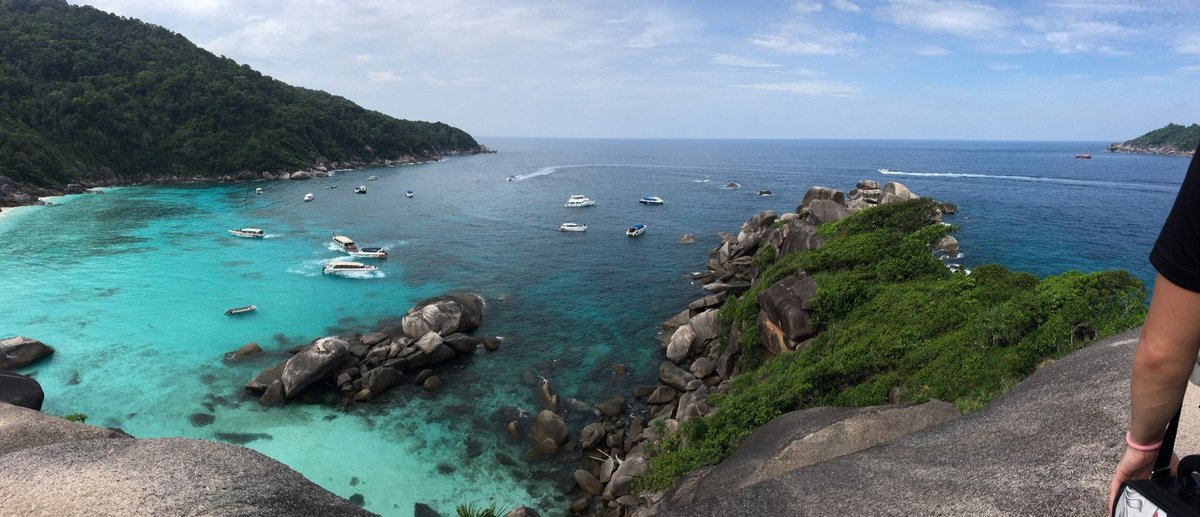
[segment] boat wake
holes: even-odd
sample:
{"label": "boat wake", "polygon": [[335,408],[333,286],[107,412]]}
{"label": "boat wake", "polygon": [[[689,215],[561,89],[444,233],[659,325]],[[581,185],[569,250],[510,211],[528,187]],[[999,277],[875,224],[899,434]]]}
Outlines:
{"label": "boat wake", "polygon": [[1177,192],[1177,186],[1095,180],[1080,180],[1076,179],[1013,175],[999,175],[972,173],[911,172],[907,171],[898,171],[886,169],[877,169],[880,174],[891,176],[924,177],[945,178],[984,179],[990,180],[994,179],[1014,181],[1049,183],[1090,187],[1103,187],[1144,191]]}
{"label": "boat wake", "polygon": [[283,234],[265,234],[263,238],[266,239],[271,239],[278,238],[283,236]]}
{"label": "boat wake", "polygon": [[[720,170],[725,171],[729,169],[701,166],[643,164],[569,164],[544,167],[533,172],[526,174],[515,175],[508,177],[512,181],[517,181],[555,174],[563,170],[583,168],[619,168],[642,169],[664,169],[682,171],[709,171]],[[693,182],[702,183],[706,183],[710,181],[709,179],[698,179]]]}

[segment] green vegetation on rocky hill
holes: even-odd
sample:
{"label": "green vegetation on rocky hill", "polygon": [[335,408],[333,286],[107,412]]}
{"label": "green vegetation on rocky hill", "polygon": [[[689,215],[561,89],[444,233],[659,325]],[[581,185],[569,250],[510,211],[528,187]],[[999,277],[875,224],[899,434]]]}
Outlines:
{"label": "green vegetation on rocky hill", "polygon": [[1120,145],[1130,148],[1146,150],[1153,149],[1170,149],[1179,154],[1189,154],[1200,145],[1200,124],[1194,124],[1187,126],[1171,123],[1164,127],[1147,133],[1132,140],[1127,141]]}
{"label": "green vegetation on rocky hill", "polygon": [[[937,205],[926,198],[878,206],[819,227],[825,246],[774,259],[766,246],[759,249],[760,279],[747,295],[728,299],[720,314],[724,326],[743,329],[740,345],[744,373],[734,379],[729,393],[711,397],[719,408],[707,417],[688,420],[663,440],[649,472],[640,482],[643,489],[661,489],[678,477],[702,466],[715,464],[733,452],[747,434],[787,411],[816,406],[865,406],[936,399],[952,402],[964,413],[978,409],[1032,373],[1045,359],[1061,357],[1089,343],[1141,324],[1145,314],[1145,287],[1126,271],[1068,272],[1043,279],[996,265],[979,266],[969,274],[948,271],[929,251],[934,242],[955,228],[936,223]],[[812,275],[818,287],[811,311],[819,333],[808,347],[761,362],[756,295],[780,279],[801,271]],[[756,353],[762,366],[753,367]]]}
{"label": "green vegetation on rocky hill", "polygon": [[478,151],[478,143],[465,132],[445,124],[401,120],[362,108],[344,98],[288,85],[199,48],[180,35],[160,27],[55,0],[0,0],[0,158],[0,174],[19,183],[56,188],[76,180],[145,179],[162,176],[215,176],[246,171],[288,171],[313,165],[318,160],[365,163],[400,158],[433,158],[446,153]]}

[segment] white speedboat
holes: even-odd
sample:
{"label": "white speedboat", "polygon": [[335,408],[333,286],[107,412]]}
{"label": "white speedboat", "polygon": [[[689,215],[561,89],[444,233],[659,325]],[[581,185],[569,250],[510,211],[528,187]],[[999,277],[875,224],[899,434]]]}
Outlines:
{"label": "white speedboat", "polygon": [[584,207],[596,205],[596,202],[586,196],[580,195],[571,195],[564,205],[566,207]]}
{"label": "white speedboat", "polygon": [[367,177],[367,181],[374,181],[378,180],[378,177],[374,175]]}
{"label": "white speedboat", "polygon": [[255,192],[258,196],[259,195],[263,194],[263,188],[259,187],[258,186],[255,190]]}
{"label": "white speedboat", "polygon": [[243,228],[239,229],[229,229],[228,232],[239,237],[248,238],[261,239],[265,237],[265,233],[262,229],[254,228]]}
{"label": "white speedboat", "polygon": [[664,203],[664,202],[660,197],[656,196],[645,196],[640,198],[639,202],[643,204],[654,205],[660,205]]}
{"label": "white speedboat", "polygon": [[345,273],[362,272],[377,271],[378,267],[357,262],[339,261],[335,261],[324,264],[322,271],[323,274],[334,274]]}
{"label": "white speedboat", "polygon": [[308,202],[312,201],[315,197],[313,193],[308,193],[304,195],[303,200],[303,201]]}
{"label": "white speedboat", "polygon": [[640,236],[645,233],[647,227],[643,224],[634,224],[627,229],[626,234],[629,237],[636,237]]}
{"label": "white speedboat", "polygon": [[349,255],[359,258],[366,258],[387,259],[387,251],[379,247],[366,247],[349,253]]}
{"label": "white speedboat", "polygon": [[365,185],[360,185],[354,188],[354,192],[358,194],[364,194],[368,191]]}
{"label": "white speedboat", "polygon": [[406,197],[411,198],[415,195],[414,194],[412,190],[406,190],[405,193]]}
{"label": "white speedboat", "polygon": [[587,225],[585,224],[566,222],[568,223],[562,223],[559,228],[559,231],[566,232],[582,232],[587,230]]}
{"label": "white speedboat", "polygon": [[347,253],[353,253],[359,250],[353,240],[348,237],[339,235],[334,235],[331,240],[343,251]]}

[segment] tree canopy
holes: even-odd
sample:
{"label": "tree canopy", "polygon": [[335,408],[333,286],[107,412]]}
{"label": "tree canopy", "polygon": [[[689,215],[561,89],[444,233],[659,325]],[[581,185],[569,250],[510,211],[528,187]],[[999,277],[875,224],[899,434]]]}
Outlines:
{"label": "tree canopy", "polygon": [[147,179],[164,176],[216,176],[244,171],[290,171],[320,162],[367,162],[404,158],[433,158],[447,153],[480,151],[480,146],[468,133],[447,124],[401,120],[363,108],[346,99],[320,91],[294,87],[199,48],[180,35],[154,25],[57,0],[0,0],[0,157],[0,175],[38,187],[58,187],[82,178]]}

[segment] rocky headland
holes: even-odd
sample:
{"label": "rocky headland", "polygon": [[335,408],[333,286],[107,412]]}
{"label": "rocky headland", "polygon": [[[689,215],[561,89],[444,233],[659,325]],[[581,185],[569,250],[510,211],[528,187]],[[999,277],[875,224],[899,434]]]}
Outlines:
{"label": "rocky headland", "polygon": [[1112,143],[1107,148],[1108,152],[1122,153],[1164,155],[1168,156],[1191,157],[1194,155],[1195,148],[1185,149],[1170,145],[1139,145],[1126,142],[1124,143]]}

